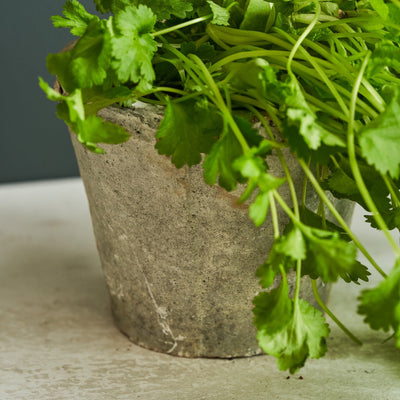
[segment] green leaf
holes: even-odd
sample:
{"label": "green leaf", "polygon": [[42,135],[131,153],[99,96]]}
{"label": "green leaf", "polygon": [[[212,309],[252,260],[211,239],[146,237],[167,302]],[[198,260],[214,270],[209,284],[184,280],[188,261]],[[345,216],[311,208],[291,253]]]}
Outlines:
{"label": "green leaf", "polygon": [[180,18],[185,18],[189,13],[193,11],[193,5],[194,1],[186,0],[172,0],[168,1],[162,0],[133,0],[133,3],[137,5],[142,4],[152,9],[153,13],[156,15],[159,20],[170,19],[172,14]]}
{"label": "green leaf", "polygon": [[[292,374],[302,367],[308,358],[319,358],[323,356],[327,350],[325,338],[329,335],[329,328],[324,319],[321,312],[309,305],[305,300],[299,299],[299,301],[293,304],[291,316],[289,320],[284,326],[270,334],[262,329],[257,332],[257,337],[260,347],[268,354],[275,356],[280,370],[289,370]],[[271,307],[267,302],[264,313],[267,314]],[[275,325],[279,327],[279,322]]]}
{"label": "green leaf", "polygon": [[213,60],[217,56],[217,52],[215,48],[211,43],[207,42],[197,47],[196,46],[195,42],[185,42],[181,44],[181,53],[185,55],[191,54],[195,54],[196,55],[204,61],[209,61]]}
{"label": "green leaf", "polygon": [[130,136],[128,132],[123,128],[108,121],[104,122],[103,119],[94,115],[90,115],[87,119],[78,121],[77,125],[76,134],[79,141],[92,151],[98,152],[102,153],[104,151],[96,146],[97,143],[103,143],[116,144],[124,142],[128,140]]}
{"label": "green leaf", "polygon": [[187,101],[177,102],[168,101],[164,117],[159,127],[156,137],[158,140],[156,148],[160,154],[164,154],[168,156],[172,156],[172,162],[180,169],[185,164],[189,166],[199,164],[202,158],[200,154],[204,153],[208,154],[223,130],[222,119],[216,109],[212,107],[202,107],[194,100],[185,100]]}
{"label": "green leaf", "polygon": [[132,99],[132,90],[125,86],[118,86],[106,89],[101,86],[95,86],[97,87],[83,89],[82,92],[83,101],[85,106],[85,115],[95,115],[100,110],[106,107],[116,103],[122,103],[128,100]]}
{"label": "green leaf", "polygon": [[400,73],[400,48],[395,46],[391,43],[384,43],[386,42],[376,44],[374,51],[373,51],[367,66],[366,75],[372,78],[383,69],[386,67],[392,68],[398,73]]}
{"label": "green leaf", "polygon": [[302,231],[307,244],[307,256],[302,265],[302,275],[308,275],[313,279],[321,278],[325,282],[336,282],[340,275],[348,278],[350,274],[355,274],[359,267],[357,260],[356,261],[357,250],[354,244],[342,240],[337,232],[331,232],[324,230],[302,226]]}
{"label": "green leaf", "polygon": [[82,93],[80,89],[76,90],[67,96],[62,95],[49,86],[42,78],[39,78],[39,84],[41,88],[46,94],[49,100],[61,102],[65,102],[67,109],[67,113],[64,119],[68,125],[69,124],[76,122],[85,118],[85,112],[82,97]]}
{"label": "green leaf", "polygon": [[261,157],[256,155],[259,149],[254,147],[250,152],[236,159],[233,165],[234,169],[240,172],[243,177],[250,178],[248,190],[242,195],[240,200],[241,202],[250,196],[252,191],[258,186],[260,190],[249,208],[249,215],[257,227],[263,224],[268,212],[270,202],[269,199],[269,192],[276,189],[285,182],[285,178],[278,178],[271,175],[266,172],[267,166],[265,162]]}
{"label": "green leaf", "polygon": [[394,267],[390,273],[378,286],[373,289],[369,289],[362,291],[359,301],[358,313],[365,316],[364,321],[365,323],[369,324],[372,329],[377,330],[382,329],[386,331],[393,328],[399,340],[400,336],[400,315],[399,311],[400,297],[400,259],[397,259]]}
{"label": "green leaf", "polygon": [[271,335],[278,331],[282,331],[289,322],[291,318],[293,310],[293,305],[291,300],[289,297],[289,289],[287,281],[284,277],[279,287],[268,292],[261,292],[253,300],[254,307],[253,311],[254,315],[254,323],[258,331],[261,331],[265,334]]}
{"label": "green leaf", "polygon": [[213,1],[211,0],[207,0],[207,2],[210,7],[213,14],[213,18],[211,22],[216,25],[221,25],[228,26],[229,24],[230,15],[229,10],[217,4]]}
{"label": "green leaf", "polygon": [[[344,165],[344,168],[338,168],[332,171],[326,180],[323,181],[322,186],[325,189],[330,191],[336,198],[347,199],[354,201],[361,205],[364,209],[368,210],[368,207],[358,189],[355,181],[351,174]],[[361,171],[370,194],[381,213],[386,213],[390,208],[390,202],[388,198],[388,191],[384,183],[370,167],[360,164]]]}
{"label": "green leaf", "polygon": [[109,45],[106,40],[107,36],[107,20],[100,21],[93,19],[88,25],[83,35],[71,50],[65,53],[49,54],[47,58],[47,67],[50,73],[56,75],[64,89],[69,92],[79,88],[89,88],[103,83],[107,76],[107,71],[110,65],[111,53]]}
{"label": "green leaf", "polygon": [[369,0],[369,2],[378,14],[384,19],[385,19],[388,17],[389,13],[389,9],[387,5],[385,4],[384,0]]}
{"label": "green leaf", "polygon": [[400,171],[400,99],[399,90],[396,90],[396,94],[384,112],[382,113],[362,130],[358,140],[361,148],[362,155],[370,165],[374,165],[377,170],[383,174],[389,173],[394,178],[398,178]]}
{"label": "green leaf", "polygon": [[270,203],[269,192],[260,192],[256,197],[252,204],[249,207],[249,216],[257,227],[262,225],[264,222],[268,213]]}
{"label": "green leaf", "polygon": [[91,87],[97,85],[101,85],[105,80],[107,76],[107,70],[110,64],[111,53],[108,45],[105,41],[106,21],[99,22],[93,21],[89,24],[85,33],[71,51],[72,59],[70,65],[70,69],[73,76],[76,87],[82,88]]}
{"label": "green leaf", "polygon": [[[204,178],[206,182],[211,185],[215,184],[219,174],[218,184],[229,191],[235,189],[238,181],[241,181],[241,175],[233,166],[235,160],[242,155],[243,151],[236,137],[225,121],[225,128],[221,137],[214,145],[210,153],[206,158],[204,164]],[[249,144],[259,145],[262,139],[257,130],[253,128],[251,123],[244,119],[234,115],[234,119],[239,129]]]}
{"label": "green leaf", "polygon": [[301,222],[310,227],[321,229],[325,229],[329,231],[338,232],[341,239],[347,241],[351,241],[349,235],[339,226],[335,224],[326,219],[323,219],[321,216],[310,210],[304,206],[299,206],[299,210]]}
{"label": "green leaf", "polygon": [[137,91],[145,91],[150,89],[155,76],[152,64],[152,58],[157,49],[157,45],[150,33],[153,30],[156,18],[151,9],[140,4],[137,8],[133,6],[127,7],[116,15],[114,20],[116,34],[112,36],[111,40],[112,46],[112,53],[115,58],[112,63],[120,82],[124,83],[130,81],[139,85]]}
{"label": "green leaf", "polygon": [[50,100],[61,102],[58,115],[70,126],[72,131],[77,135],[78,140],[90,150],[97,153],[103,153],[104,151],[97,147],[96,143],[107,143],[114,144],[121,143],[128,140],[130,136],[126,130],[119,126],[108,122],[104,122],[99,116],[91,115],[86,119],[82,96],[82,92],[79,88],[67,96],[63,96],[50,87],[49,85],[40,78],[39,81],[40,86]]}
{"label": "green leaf", "polygon": [[85,32],[89,24],[94,20],[97,22],[100,21],[98,17],[87,12],[83,6],[76,0],[70,0],[65,3],[63,7],[64,10],[63,13],[65,17],[57,16],[50,17],[55,27],[60,28],[69,28],[72,35],[78,36],[82,36]]}
{"label": "green leaf", "polygon": [[292,225],[290,229],[286,232],[282,236],[275,240],[273,247],[273,251],[280,253],[294,260],[305,260],[307,251],[306,242],[300,229],[296,226]]}

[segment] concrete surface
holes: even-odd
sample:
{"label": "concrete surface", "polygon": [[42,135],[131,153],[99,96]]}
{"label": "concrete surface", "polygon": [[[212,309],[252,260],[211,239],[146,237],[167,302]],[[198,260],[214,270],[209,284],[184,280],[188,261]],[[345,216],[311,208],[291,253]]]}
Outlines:
{"label": "concrete surface", "polygon": [[[94,241],[83,185],[79,179],[64,180],[0,186],[0,400],[7,400],[182,400],[304,400],[310,399],[327,400],[400,400],[400,352],[396,350],[392,341],[380,344],[387,335],[368,331],[354,313],[359,287],[343,292],[344,284],[335,285],[331,297],[330,307],[364,342],[364,346],[360,348],[352,343],[331,323],[332,333],[328,343],[329,351],[323,359],[309,361],[306,367],[288,379],[288,374],[277,370],[274,359],[264,356],[231,360],[195,359],[184,359],[149,351],[132,344],[114,326]],[[360,224],[362,213],[357,209],[354,226],[361,239],[384,267],[390,267],[393,257],[380,235]]]}

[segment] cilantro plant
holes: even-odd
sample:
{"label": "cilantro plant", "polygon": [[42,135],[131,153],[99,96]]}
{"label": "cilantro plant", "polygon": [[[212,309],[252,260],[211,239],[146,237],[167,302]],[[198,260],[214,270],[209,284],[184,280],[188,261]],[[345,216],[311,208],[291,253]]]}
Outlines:
{"label": "cilantro plant", "polygon": [[[324,355],[329,328],[321,312],[299,298],[300,278],[305,275],[311,279],[317,301],[325,312],[355,341],[360,342],[331,312],[321,300],[316,289],[316,279],[331,283],[341,279],[351,284],[367,281],[370,271],[356,259],[358,249],[383,278],[378,286],[361,292],[358,311],[372,329],[389,331],[400,349],[400,249],[389,230],[400,229],[400,4],[398,0],[267,1],[261,0],[95,0],[98,10],[106,15],[103,19],[88,13],[77,0],[65,2],[63,16],[52,17],[55,27],[68,29],[79,38],[72,50],[48,56],[47,65],[50,72],[58,77],[64,92],[60,95],[40,79],[40,85],[50,99],[58,102],[57,113],[75,132],[79,141],[93,152],[102,153],[101,143],[120,143],[129,139],[129,134],[121,127],[102,120],[96,112],[114,102],[126,107],[136,100],[165,106],[165,115],[156,134],[158,152],[170,157],[177,168],[199,164],[204,154],[204,180],[211,185],[218,184],[230,192],[240,183],[247,184],[239,202],[249,202],[249,216],[258,227],[270,212],[275,232],[275,239],[268,258],[257,272],[262,288],[269,288],[275,278],[280,277],[279,287],[269,291],[262,290],[254,300],[254,318],[260,348],[277,358],[279,368],[294,372],[303,366],[307,358],[318,358]],[[364,207],[366,223],[382,231],[393,249],[397,261],[387,275],[359,241],[329,199],[327,191],[340,199],[350,199]],[[301,192],[296,191],[286,159],[288,150],[295,157],[306,178]],[[269,172],[268,159],[271,154],[277,155],[285,173],[284,179]],[[319,210],[306,209],[305,198],[310,186],[319,194]],[[290,223],[282,233],[278,227],[278,206],[290,217]],[[294,269],[297,278],[294,296],[289,296],[287,273]],[[289,185],[292,205],[285,203],[278,190],[282,185]],[[265,128],[266,136],[261,136],[253,126],[255,120]],[[337,225],[326,220],[325,209],[335,217]]]}

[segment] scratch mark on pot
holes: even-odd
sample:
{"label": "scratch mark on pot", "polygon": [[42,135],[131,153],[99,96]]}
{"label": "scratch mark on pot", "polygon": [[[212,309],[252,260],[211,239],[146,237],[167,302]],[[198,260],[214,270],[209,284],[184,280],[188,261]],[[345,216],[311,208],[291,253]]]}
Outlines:
{"label": "scratch mark on pot", "polygon": [[170,336],[173,341],[172,346],[166,353],[170,353],[174,351],[177,346],[179,341],[186,339],[182,336],[175,337],[166,319],[167,319],[168,313],[165,307],[162,307],[157,304],[156,300],[152,291],[151,286],[146,276],[142,270],[148,292],[154,305],[157,314],[159,318],[159,322],[163,332],[165,335]]}
{"label": "scratch mark on pot", "polygon": [[[141,271],[143,275],[146,286],[148,292],[155,309],[155,311],[158,317],[160,326],[164,335],[169,336],[172,340],[172,342],[164,342],[172,344],[171,348],[166,351],[166,353],[171,353],[175,350],[178,345],[178,342],[186,339],[186,337],[179,335],[175,337],[167,321],[168,313],[166,308],[158,305],[146,275],[142,267],[140,267]],[[140,266],[139,260],[137,260],[137,265]],[[137,258],[136,253],[135,256]]]}

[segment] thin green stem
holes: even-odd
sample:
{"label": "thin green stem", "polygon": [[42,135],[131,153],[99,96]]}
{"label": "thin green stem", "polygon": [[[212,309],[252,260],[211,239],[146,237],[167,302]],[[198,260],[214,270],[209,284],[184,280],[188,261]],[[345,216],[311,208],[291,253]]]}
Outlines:
{"label": "thin green stem", "polygon": [[236,138],[241,146],[244,153],[250,152],[250,148],[247,142],[242,133],[237,125],[220,92],[217,85],[211,75],[208,69],[200,58],[193,54],[188,55],[195,63],[201,71],[206,83],[209,87],[214,95],[216,104],[220,109],[226,119],[232,130]]}
{"label": "thin green stem", "polygon": [[278,216],[275,200],[273,196],[272,192],[269,193],[270,206],[270,210],[272,219],[274,234],[274,238],[277,239],[280,237],[279,221]]}
{"label": "thin green stem", "polygon": [[313,19],[305,30],[297,40],[292,49],[287,62],[287,69],[290,75],[294,75],[291,69],[291,65],[295,55],[301,46],[302,43],[309,34],[318,21],[321,12],[321,8],[319,3],[318,1],[314,1],[314,3],[316,7],[316,11]]}
{"label": "thin green stem", "polygon": [[357,344],[361,346],[363,343],[353,334],[350,331],[330,310],[325,304],[322,300],[319,295],[316,280],[311,279],[314,296],[318,304],[321,308],[338,326],[347,336]]}
{"label": "thin green stem", "polygon": [[[278,148],[275,149],[283,169],[288,183],[294,210],[296,217],[299,218],[299,206],[295,186],[289,169],[282,151]],[[267,122],[260,112],[254,108],[250,107],[251,110],[256,116],[259,119],[267,133],[270,137],[272,141],[275,141],[275,138]]]}
{"label": "thin green stem", "polygon": [[387,275],[379,266],[362,244],[359,240],[354,234],[346,222],[329,199],[320,185],[314,175],[303,160],[297,159],[307,176],[310,182],[333,216],[348,235],[360,251],[377,271],[385,278]]}
{"label": "thin green stem", "polygon": [[384,180],[385,184],[387,187],[391,196],[392,201],[395,207],[400,207],[400,194],[398,189],[394,187],[393,181],[386,175],[382,175],[382,179]]}
{"label": "thin green stem", "polygon": [[383,232],[397,257],[400,257],[400,248],[390,233],[386,223],[379,212],[365,184],[359,168],[356,156],[355,145],[354,120],[355,118],[355,106],[358,93],[367,64],[371,53],[369,52],[365,58],[353,87],[352,94],[347,134],[347,142],[349,161],[352,172],[357,186],[366,204],[373,216],[379,228]]}
{"label": "thin green stem", "polygon": [[151,34],[153,38],[154,37],[161,36],[181,29],[207,20],[211,18],[212,18],[213,14],[210,14],[205,16],[197,18],[187,21],[183,22],[183,23],[172,26],[153,33]]}

